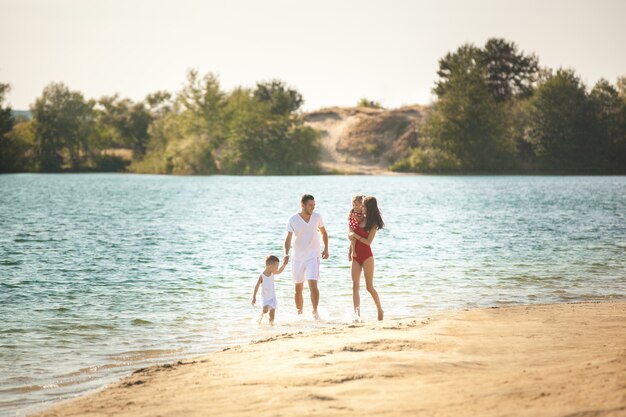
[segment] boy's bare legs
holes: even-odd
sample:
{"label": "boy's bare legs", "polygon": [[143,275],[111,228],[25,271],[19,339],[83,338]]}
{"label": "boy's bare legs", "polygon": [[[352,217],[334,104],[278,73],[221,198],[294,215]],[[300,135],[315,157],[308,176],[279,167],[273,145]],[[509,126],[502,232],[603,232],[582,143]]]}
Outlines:
{"label": "boy's bare legs", "polygon": [[302,314],[303,308],[303,283],[296,283],[295,286],[294,299],[298,314]]}
{"label": "boy's bare legs", "polygon": [[319,300],[319,292],[317,282],[317,280],[307,280],[308,282],[309,287],[310,291],[310,296],[313,309],[313,313],[315,320],[319,319],[319,315],[317,311]]}
{"label": "boy's bare legs", "polygon": [[258,324],[261,324],[262,320],[264,316],[267,312],[269,308],[268,306],[264,306],[260,316],[258,320],[257,321]]}
{"label": "boy's bare legs", "polygon": [[274,324],[275,310],[276,309],[271,308],[269,311],[269,321],[270,325],[272,325]]}

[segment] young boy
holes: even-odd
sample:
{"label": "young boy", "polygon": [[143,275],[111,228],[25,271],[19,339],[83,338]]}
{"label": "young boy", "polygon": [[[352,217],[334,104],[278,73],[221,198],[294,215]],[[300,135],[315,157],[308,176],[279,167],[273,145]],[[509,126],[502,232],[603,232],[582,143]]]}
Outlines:
{"label": "young boy", "polygon": [[262,321],[264,314],[269,311],[269,323],[273,326],[277,303],[274,282],[274,276],[282,273],[288,262],[288,257],[284,257],[282,265],[279,268],[279,259],[275,256],[271,255],[266,257],[265,263],[266,267],[264,271],[260,275],[254,289],[252,301],[252,305],[255,305],[256,301],[256,296],[259,286],[261,286],[262,304],[263,310],[258,320],[258,324]]}
{"label": "young boy", "polygon": [[[363,218],[362,210],[363,208],[363,195],[357,195],[352,198],[352,209],[348,216],[348,221],[349,231],[353,232],[355,228],[359,225]],[[357,256],[355,246],[355,240],[350,240],[349,256],[349,260],[351,260]]]}

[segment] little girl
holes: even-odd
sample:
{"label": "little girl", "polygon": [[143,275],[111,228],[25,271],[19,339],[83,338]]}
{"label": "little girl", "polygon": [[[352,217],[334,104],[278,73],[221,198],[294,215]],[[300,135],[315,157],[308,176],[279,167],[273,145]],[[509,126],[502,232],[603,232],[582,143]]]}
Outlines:
{"label": "little girl", "polygon": [[[362,210],[363,206],[363,195],[357,195],[352,198],[352,208],[348,216],[348,224],[350,232],[354,232],[354,230],[359,224],[363,218]],[[356,251],[355,240],[350,240],[349,256],[349,260],[351,260],[357,256]]]}
{"label": "little girl", "polygon": [[269,312],[269,323],[273,326],[277,303],[274,282],[274,276],[282,273],[288,262],[288,257],[284,257],[282,266],[279,267],[279,259],[275,256],[271,255],[266,257],[265,263],[266,267],[264,271],[260,275],[254,289],[252,303],[254,306],[256,302],[256,296],[259,286],[261,286],[262,304],[263,309],[258,321],[260,325],[265,313]]}

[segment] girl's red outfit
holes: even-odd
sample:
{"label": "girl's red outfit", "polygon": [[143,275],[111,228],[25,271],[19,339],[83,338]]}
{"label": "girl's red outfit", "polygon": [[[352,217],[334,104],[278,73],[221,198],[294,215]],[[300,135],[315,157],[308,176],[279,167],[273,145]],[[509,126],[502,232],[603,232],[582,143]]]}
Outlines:
{"label": "girl's red outfit", "polygon": [[[362,265],[364,261],[373,256],[373,254],[370,246],[365,244],[358,240],[356,240],[355,243],[356,257],[352,258],[357,262]],[[368,232],[358,225],[354,229],[355,233],[364,238],[368,238],[369,234]]]}
{"label": "girl's red outfit", "polygon": [[350,229],[355,229],[363,219],[363,214],[361,213],[355,212],[353,208],[350,213],[348,224]]}

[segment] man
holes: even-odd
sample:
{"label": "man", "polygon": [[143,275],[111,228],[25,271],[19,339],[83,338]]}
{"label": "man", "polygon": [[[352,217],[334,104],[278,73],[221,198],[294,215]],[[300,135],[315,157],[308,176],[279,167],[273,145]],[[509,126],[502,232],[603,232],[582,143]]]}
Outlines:
{"label": "man", "polygon": [[301,197],[301,211],[290,218],[287,225],[287,235],[284,243],[285,255],[288,259],[293,236],[295,235],[294,252],[292,267],[292,276],[295,287],[294,298],[298,314],[302,314],[303,308],[303,294],[304,280],[308,282],[314,318],[319,319],[318,311],[319,295],[318,285],[320,258],[320,232],[324,243],[324,249],[321,255],[322,259],[328,259],[328,236],[321,215],[314,212],[315,202],[313,195],[306,194]]}

